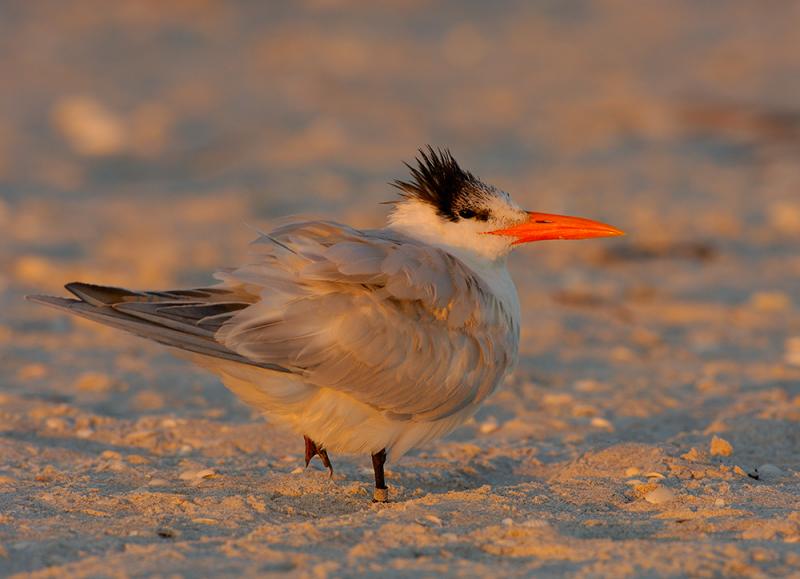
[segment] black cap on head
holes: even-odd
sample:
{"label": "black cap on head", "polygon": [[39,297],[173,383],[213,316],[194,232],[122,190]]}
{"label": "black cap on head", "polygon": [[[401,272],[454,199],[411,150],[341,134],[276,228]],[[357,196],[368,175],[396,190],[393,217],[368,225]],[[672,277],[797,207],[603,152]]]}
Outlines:
{"label": "black cap on head", "polygon": [[420,200],[433,206],[439,215],[449,220],[456,222],[463,218],[486,221],[489,217],[489,210],[482,201],[492,192],[492,188],[482,182],[471,173],[461,168],[448,149],[435,149],[428,144],[427,151],[420,148],[415,167],[405,163],[410,170],[412,179],[410,181],[396,180],[391,184],[401,190],[404,198]]}

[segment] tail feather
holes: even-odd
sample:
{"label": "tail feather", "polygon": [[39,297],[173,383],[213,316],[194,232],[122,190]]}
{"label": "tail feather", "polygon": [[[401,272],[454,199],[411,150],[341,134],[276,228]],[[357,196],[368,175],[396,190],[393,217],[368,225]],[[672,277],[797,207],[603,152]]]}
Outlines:
{"label": "tail feather", "polygon": [[260,363],[246,358],[229,349],[214,339],[214,334],[225,320],[249,304],[238,301],[225,301],[226,292],[217,288],[160,292],[136,292],[124,289],[74,282],[65,287],[79,299],[40,295],[25,296],[27,300],[44,305],[146,338],[168,346],[199,354],[282,372],[290,371],[276,364]]}

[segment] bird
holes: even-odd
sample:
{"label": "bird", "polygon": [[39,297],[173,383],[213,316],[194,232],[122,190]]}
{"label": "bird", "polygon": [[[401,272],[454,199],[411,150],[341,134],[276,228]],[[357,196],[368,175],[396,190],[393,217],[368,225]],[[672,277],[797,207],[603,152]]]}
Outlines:
{"label": "bird", "polygon": [[517,291],[506,264],[510,251],[523,244],[542,240],[599,238],[623,235],[620,229],[589,219],[523,210],[506,191],[488,184],[460,166],[449,149],[426,146],[407,164],[411,177],[391,183],[400,193],[391,202],[385,228],[359,229],[330,220],[292,220],[258,236],[251,244],[248,262],[213,274],[217,283],[197,288],[160,291],[139,291],[80,282],[65,285],[73,298],[33,295],[27,299],[161,343],[213,373],[243,401],[304,438],[306,467],[317,456],[333,476],[329,453],[370,454],[374,473],[373,502],[389,501],[383,465],[453,430],[471,417],[513,369],[518,360],[521,312]]}

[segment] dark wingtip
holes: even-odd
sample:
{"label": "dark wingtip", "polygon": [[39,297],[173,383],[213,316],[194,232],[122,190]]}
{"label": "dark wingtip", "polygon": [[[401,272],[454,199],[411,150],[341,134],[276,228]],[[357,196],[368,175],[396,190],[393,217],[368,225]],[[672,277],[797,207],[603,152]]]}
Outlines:
{"label": "dark wingtip", "polygon": [[65,285],[65,289],[81,300],[92,304],[93,305],[103,305],[102,301],[92,296],[95,292],[91,291],[98,287],[87,283],[74,281],[76,282],[71,282]]}
{"label": "dark wingtip", "polygon": [[84,282],[72,281],[74,282],[67,283],[64,287],[71,293],[72,293],[78,297],[82,297],[78,293],[85,289],[89,289],[96,286]]}
{"label": "dark wingtip", "polygon": [[137,296],[137,293],[127,289],[80,282],[72,282],[65,285],[66,289],[81,300],[94,306],[98,307],[110,305],[118,302],[130,297]]}

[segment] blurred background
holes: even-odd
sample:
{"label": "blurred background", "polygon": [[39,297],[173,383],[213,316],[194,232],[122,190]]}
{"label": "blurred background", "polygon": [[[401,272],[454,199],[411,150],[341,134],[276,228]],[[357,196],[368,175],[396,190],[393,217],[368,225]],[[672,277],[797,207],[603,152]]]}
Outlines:
{"label": "blurred background", "polygon": [[800,285],[800,108],[800,47],[795,30],[800,8],[795,2],[680,2],[559,0],[530,2],[358,2],[314,0],[293,3],[219,2],[15,2],[0,2],[0,273],[0,332],[10,388],[29,390],[33,378],[49,389],[43,344],[59,330],[70,335],[75,323],[21,301],[26,292],[56,292],[74,278],[147,289],[210,283],[212,270],[244,260],[252,228],[292,213],[320,215],[362,226],[380,226],[393,191],[386,183],[405,174],[404,166],[424,144],[449,147],[466,168],[509,191],[528,209],[583,215],[607,221],[629,231],[624,240],[546,245],[517,252],[511,260],[526,314],[522,367],[559,370],[560,343],[592,343],[598,348],[595,373],[613,375],[608,356],[645,363],[655,345],[690,348],[692,355],[800,363],[797,310]]}
{"label": "blurred background", "polygon": [[[141,541],[164,545],[153,520],[163,517],[188,537],[245,535],[268,517],[297,523],[298,543],[310,536],[305,526],[309,512],[343,516],[343,527],[353,534],[349,513],[365,509],[355,460],[335,458],[340,477],[332,483],[311,475],[295,476],[301,453],[296,438],[261,422],[213,378],[168,355],[159,347],[22,301],[25,293],[64,293],[62,286],[73,279],[147,289],[182,287],[212,282],[211,271],[245,261],[254,227],[269,228],[272,221],[293,213],[324,217],[371,228],[381,225],[395,192],[387,183],[406,175],[405,162],[423,145],[449,147],[465,169],[510,192],[526,209],[566,213],[613,223],[629,235],[611,240],[543,244],[520,249],[510,259],[524,318],[520,368],[477,417],[446,440],[410,454],[389,477],[406,497],[488,485],[501,489],[480,511],[498,525],[512,507],[503,503],[503,485],[516,485],[511,505],[529,510],[518,515],[559,519],[569,550],[575,537],[667,537],[667,525],[617,481],[629,466],[630,451],[604,455],[587,471],[551,480],[552,473],[609,444],[650,443],[661,465],[674,461],[687,505],[737,504],[758,533],[787,517],[798,486],[784,488],[783,495],[747,495],[751,478],[721,471],[699,483],[687,466],[718,432],[733,446],[732,462],[745,467],[771,462],[796,473],[800,469],[800,3],[780,0],[319,1],[0,1],[0,493],[13,507],[0,515],[0,561],[21,572],[97,554],[97,575],[107,574],[105,564],[141,528]],[[663,555],[663,567],[704,558],[707,533],[723,543],[736,536],[731,526],[692,526],[703,557]],[[611,527],[585,527],[581,515],[614,504]],[[213,467],[230,476],[189,484],[181,473]],[[342,557],[340,545],[314,543],[313,557]],[[619,560],[588,541],[578,549],[599,561]],[[152,486],[179,497],[154,512]],[[131,564],[163,571],[161,560],[131,555]],[[201,523],[191,522],[183,496],[200,502]],[[256,492],[238,511],[222,498]],[[717,575],[740,574],[725,566],[730,550],[721,555]],[[99,489],[107,503],[80,503]],[[751,558],[768,567],[780,557]]]}

